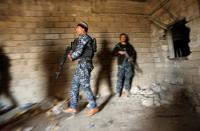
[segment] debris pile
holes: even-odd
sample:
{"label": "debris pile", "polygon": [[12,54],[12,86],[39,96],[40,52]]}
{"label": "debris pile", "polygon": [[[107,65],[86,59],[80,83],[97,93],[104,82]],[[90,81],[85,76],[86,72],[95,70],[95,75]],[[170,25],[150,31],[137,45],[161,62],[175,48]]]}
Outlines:
{"label": "debris pile", "polygon": [[166,104],[171,104],[173,102],[174,98],[174,92],[181,87],[171,88],[170,86],[157,84],[158,83],[153,83],[149,86],[137,86],[133,87],[132,91],[131,92],[133,96],[139,98],[141,102],[141,104],[145,106],[145,107],[160,106]]}

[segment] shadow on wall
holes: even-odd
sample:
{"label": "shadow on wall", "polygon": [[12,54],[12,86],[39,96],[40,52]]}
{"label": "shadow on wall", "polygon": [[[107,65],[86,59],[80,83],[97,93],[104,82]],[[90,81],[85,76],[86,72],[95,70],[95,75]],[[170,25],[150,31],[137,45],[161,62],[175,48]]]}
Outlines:
{"label": "shadow on wall", "polygon": [[[133,49],[132,53],[132,57],[130,58],[132,58],[133,70],[133,75],[132,79],[131,84],[132,85],[134,77],[136,76],[136,72],[138,74],[143,74],[143,71],[140,67],[138,63],[138,55],[136,50],[134,46],[134,44],[130,43],[130,45],[131,45]],[[128,38],[129,40],[129,37]]]}
{"label": "shadow on wall", "polygon": [[[46,42],[44,42],[45,54],[43,57],[43,65],[46,76],[45,75],[47,82],[46,81],[47,93],[47,98],[51,98],[59,100],[62,100],[66,98],[68,94],[67,91],[67,86],[69,85],[68,76],[70,75],[69,72],[70,72],[68,66],[68,60],[66,60],[65,65],[64,63],[63,69],[59,78],[57,80],[56,77],[56,73],[59,69],[59,65],[62,59],[63,59],[63,55],[66,48],[65,44],[59,44],[55,41],[57,40],[52,40],[50,37],[49,40]],[[44,28],[48,27],[53,29],[55,24],[56,24],[55,21],[48,21],[48,20],[43,23],[42,22]],[[54,10],[50,10],[46,11],[44,9],[44,13],[49,13],[49,14],[53,13]],[[48,5],[54,7],[54,1],[52,4],[51,1]],[[54,31],[55,30],[51,30],[47,33],[51,35]],[[35,1],[36,3],[37,5],[37,1]],[[43,8],[45,8],[44,6]],[[52,9],[54,9],[53,7]]]}
{"label": "shadow on wall", "polygon": [[[6,56],[2,47],[0,47],[0,95],[4,95],[12,102],[12,106],[8,108],[7,109],[6,107],[7,111],[17,106],[18,104],[17,102],[10,91],[10,85],[11,77],[9,69],[10,69],[10,59]],[[6,111],[5,109],[3,112]],[[7,106],[6,104],[5,106]],[[4,108],[3,106],[2,108]],[[2,113],[1,111],[0,113]]]}
{"label": "shadow on wall", "polygon": [[108,41],[104,39],[101,44],[102,44],[102,48],[101,49],[96,55],[97,59],[97,63],[98,63],[100,67],[96,75],[97,76],[95,88],[94,93],[95,95],[99,95],[100,87],[102,85],[100,85],[102,81],[105,81],[110,94],[111,96],[114,92],[113,91],[112,85],[113,87],[112,83],[112,79],[111,81],[112,75],[111,77],[112,69],[112,63],[113,59],[112,56],[112,52],[108,47],[109,42]]}
{"label": "shadow on wall", "polygon": [[135,72],[139,74],[143,74],[143,72],[142,67],[141,69],[138,63],[137,54],[137,53],[134,47],[135,55],[134,68]]}
{"label": "shadow on wall", "polygon": [[[106,84],[110,95],[106,97],[106,99],[99,105],[99,109],[102,110],[108,103],[111,99],[114,93],[113,89],[112,80],[112,64],[113,62],[112,51],[113,50],[109,49],[108,44],[112,44],[108,41],[109,40],[103,39],[101,43],[102,46],[100,51],[96,54],[97,62],[100,67],[96,75],[97,76],[96,81],[94,92],[94,93],[96,96],[100,96],[100,87],[102,87],[101,84],[103,82],[107,83]],[[103,38],[105,38],[104,36]]]}
{"label": "shadow on wall", "polygon": [[56,81],[56,73],[58,70],[59,64],[63,56],[64,52],[62,49],[54,51],[55,48],[58,48],[54,45],[58,45],[56,44],[57,43],[51,42],[47,45],[51,45],[46,47],[48,51],[52,51],[53,52],[49,52],[45,53],[45,56],[43,56],[43,60],[44,70],[47,78],[47,97],[50,98],[55,98],[59,100],[61,100],[65,99],[67,94],[66,95],[66,90],[68,83],[67,79],[69,74],[67,73],[68,71],[68,66],[67,59],[65,63],[62,71],[60,76]]}

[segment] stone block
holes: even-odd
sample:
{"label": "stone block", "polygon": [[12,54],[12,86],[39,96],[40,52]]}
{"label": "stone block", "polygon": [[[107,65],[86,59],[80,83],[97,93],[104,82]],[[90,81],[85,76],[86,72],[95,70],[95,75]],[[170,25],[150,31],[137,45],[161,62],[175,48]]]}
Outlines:
{"label": "stone block", "polygon": [[29,39],[28,35],[12,35],[12,40],[28,40]]}
{"label": "stone block", "polygon": [[37,40],[44,39],[45,38],[44,34],[31,34],[30,36],[30,40]]}
{"label": "stone block", "polygon": [[61,39],[62,39],[75,38],[75,35],[73,34],[61,34]]}
{"label": "stone block", "polygon": [[50,33],[51,32],[51,28],[37,28],[33,31],[36,33]]}
{"label": "stone block", "polygon": [[46,34],[45,37],[45,39],[59,39],[59,37],[60,39],[59,34]]}

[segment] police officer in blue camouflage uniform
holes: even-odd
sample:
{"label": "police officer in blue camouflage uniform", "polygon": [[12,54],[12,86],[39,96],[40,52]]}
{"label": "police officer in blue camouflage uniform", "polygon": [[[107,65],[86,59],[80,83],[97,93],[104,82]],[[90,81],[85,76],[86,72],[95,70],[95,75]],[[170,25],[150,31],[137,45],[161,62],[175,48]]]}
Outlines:
{"label": "police officer in blue camouflage uniform", "polygon": [[117,56],[118,60],[118,71],[117,78],[118,76],[116,87],[116,94],[119,98],[121,96],[123,88],[125,88],[125,95],[128,96],[130,95],[130,91],[132,83],[132,81],[134,74],[134,67],[136,63],[136,52],[133,46],[129,43],[129,39],[127,34],[123,33],[121,33],[119,38],[120,42],[114,47],[113,52],[114,56]]}
{"label": "police officer in blue camouflage uniform", "polygon": [[90,116],[95,114],[99,111],[97,105],[95,101],[95,98],[91,89],[90,84],[90,75],[93,68],[92,60],[94,53],[93,43],[93,39],[87,34],[88,28],[88,27],[87,23],[83,22],[79,22],[81,23],[78,23],[75,30],[78,35],[77,42],[75,45],[74,49],[72,50],[70,54],[68,54],[68,59],[72,61],[77,60],[78,62],[75,73],[72,80],[71,86],[70,99],[69,108],[64,110],[62,110],[66,113],[76,113],[77,111],[77,107],[79,92],[79,90],[81,87],[88,101],[88,106],[90,109],[88,113],[85,115]]}

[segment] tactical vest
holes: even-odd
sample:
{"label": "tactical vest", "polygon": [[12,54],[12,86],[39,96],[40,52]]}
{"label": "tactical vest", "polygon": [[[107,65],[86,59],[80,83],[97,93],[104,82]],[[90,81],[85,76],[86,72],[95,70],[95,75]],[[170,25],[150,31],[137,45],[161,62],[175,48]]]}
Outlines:
{"label": "tactical vest", "polygon": [[[89,39],[83,50],[83,52],[81,56],[80,55],[80,59],[92,60],[93,57],[95,52],[96,52],[97,48],[96,43],[96,39],[94,38],[92,38],[88,35],[87,35]],[[71,48],[72,52],[75,51],[76,47],[78,43],[79,39],[78,38],[74,40],[75,41],[71,43]]]}
{"label": "tactical vest", "polygon": [[81,54],[81,59],[93,60],[91,59],[93,58],[95,51],[96,53],[96,41],[93,37],[93,39],[89,36],[88,35],[89,39],[85,47],[82,56]]}

